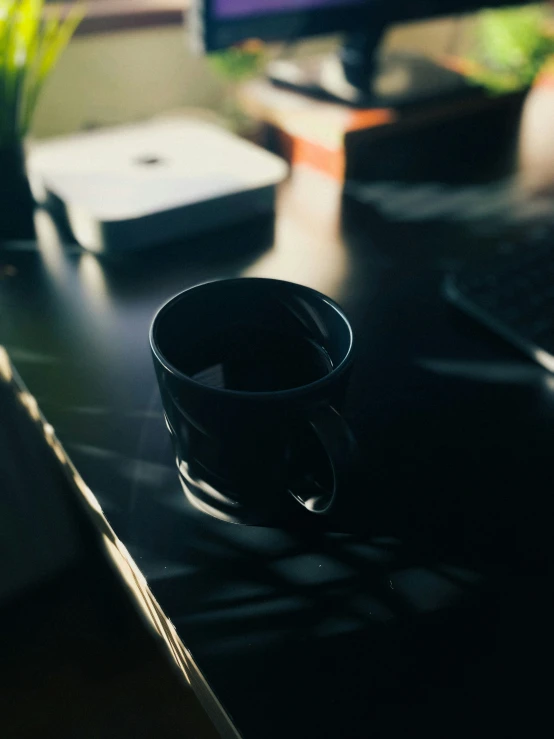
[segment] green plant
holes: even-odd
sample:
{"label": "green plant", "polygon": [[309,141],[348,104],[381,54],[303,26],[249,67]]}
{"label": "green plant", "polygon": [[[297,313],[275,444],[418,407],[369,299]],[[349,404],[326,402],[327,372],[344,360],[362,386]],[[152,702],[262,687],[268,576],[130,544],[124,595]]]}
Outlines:
{"label": "green plant", "polygon": [[266,50],[262,42],[255,40],[250,40],[220,52],[209,55],[210,63],[215,72],[225,80],[236,83],[254,77],[261,72],[266,62]]}
{"label": "green plant", "polygon": [[462,70],[470,80],[497,94],[524,89],[531,85],[542,68],[554,52],[554,35],[551,24],[551,10],[543,5],[483,11],[478,18],[473,41],[473,50],[466,59]]}
{"label": "green plant", "polygon": [[84,13],[84,6],[80,3],[72,5],[63,16],[54,9],[49,9],[48,14],[44,12],[44,0],[0,0],[0,145],[6,145],[18,141],[27,134],[40,93],[45,81],[70,40]]}
{"label": "green plant", "polygon": [[252,127],[256,125],[242,110],[237,98],[240,85],[250,79],[255,77],[261,73],[267,61],[267,48],[260,40],[252,39],[223,51],[210,54],[209,63],[215,73],[226,83],[221,104],[221,110],[224,116],[227,127],[243,136],[250,136]]}

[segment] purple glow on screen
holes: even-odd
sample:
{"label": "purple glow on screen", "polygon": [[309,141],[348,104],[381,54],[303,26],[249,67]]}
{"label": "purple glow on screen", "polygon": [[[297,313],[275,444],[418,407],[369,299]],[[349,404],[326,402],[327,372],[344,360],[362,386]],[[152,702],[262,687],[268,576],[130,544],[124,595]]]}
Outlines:
{"label": "purple glow on screen", "polygon": [[215,0],[215,14],[221,18],[230,18],[242,16],[271,13],[302,11],[311,9],[353,5],[361,5],[366,0]]}

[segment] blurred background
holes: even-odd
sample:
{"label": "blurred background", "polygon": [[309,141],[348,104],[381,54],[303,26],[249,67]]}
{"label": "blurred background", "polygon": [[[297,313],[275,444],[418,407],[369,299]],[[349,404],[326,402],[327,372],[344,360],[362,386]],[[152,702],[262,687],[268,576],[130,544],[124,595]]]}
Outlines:
{"label": "blurred background", "polygon": [[[221,113],[226,82],[205,57],[195,52],[189,29],[190,0],[88,0],[86,16],[73,40],[46,85],[32,127],[33,136],[41,137],[63,134],[90,127],[135,121],[163,112],[190,106]],[[473,54],[483,18],[483,14],[474,12],[400,24],[388,30],[384,43],[385,48],[407,50],[429,55],[449,55],[462,57]],[[304,56],[339,47],[340,37],[336,36],[301,41],[294,52]],[[60,5],[59,1],[47,0],[47,4]]]}

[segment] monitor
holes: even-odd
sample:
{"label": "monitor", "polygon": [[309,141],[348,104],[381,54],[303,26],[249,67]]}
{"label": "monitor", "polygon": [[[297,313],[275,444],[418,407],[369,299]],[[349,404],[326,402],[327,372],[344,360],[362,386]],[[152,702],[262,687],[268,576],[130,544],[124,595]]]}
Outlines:
{"label": "monitor", "polygon": [[276,60],[268,71],[272,82],[306,93],[363,107],[408,105],[439,97],[465,94],[470,87],[462,76],[430,59],[412,54],[396,54],[385,58],[378,53],[383,36],[388,27],[396,23],[471,12],[482,8],[525,4],[525,0],[196,0],[197,30],[205,51],[216,51],[253,39],[268,41],[294,42],[311,36],[344,33],[345,41],[339,53],[320,60]]}
{"label": "monitor", "polygon": [[405,21],[470,12],[481,8],[524,4],[526,0],[195,0],[204,48],[207,52],[222,49],[252,38],[268,41],[292,41],[316,35],[355,31],[360,29],[360,24],[388,25]]}

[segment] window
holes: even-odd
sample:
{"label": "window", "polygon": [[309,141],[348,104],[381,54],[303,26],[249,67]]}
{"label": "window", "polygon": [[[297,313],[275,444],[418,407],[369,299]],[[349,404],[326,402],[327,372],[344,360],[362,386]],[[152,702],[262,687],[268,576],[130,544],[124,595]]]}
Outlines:
{"label": "window", "polygon": [[[77,34],[90,34],[145,27],[179,24],[183,23],[185,12],[189,4],[189,0],[86,0],[87,14],[77,31]],[[60,6],[74,2],[76,0],[46,0],[47,5]]]}

